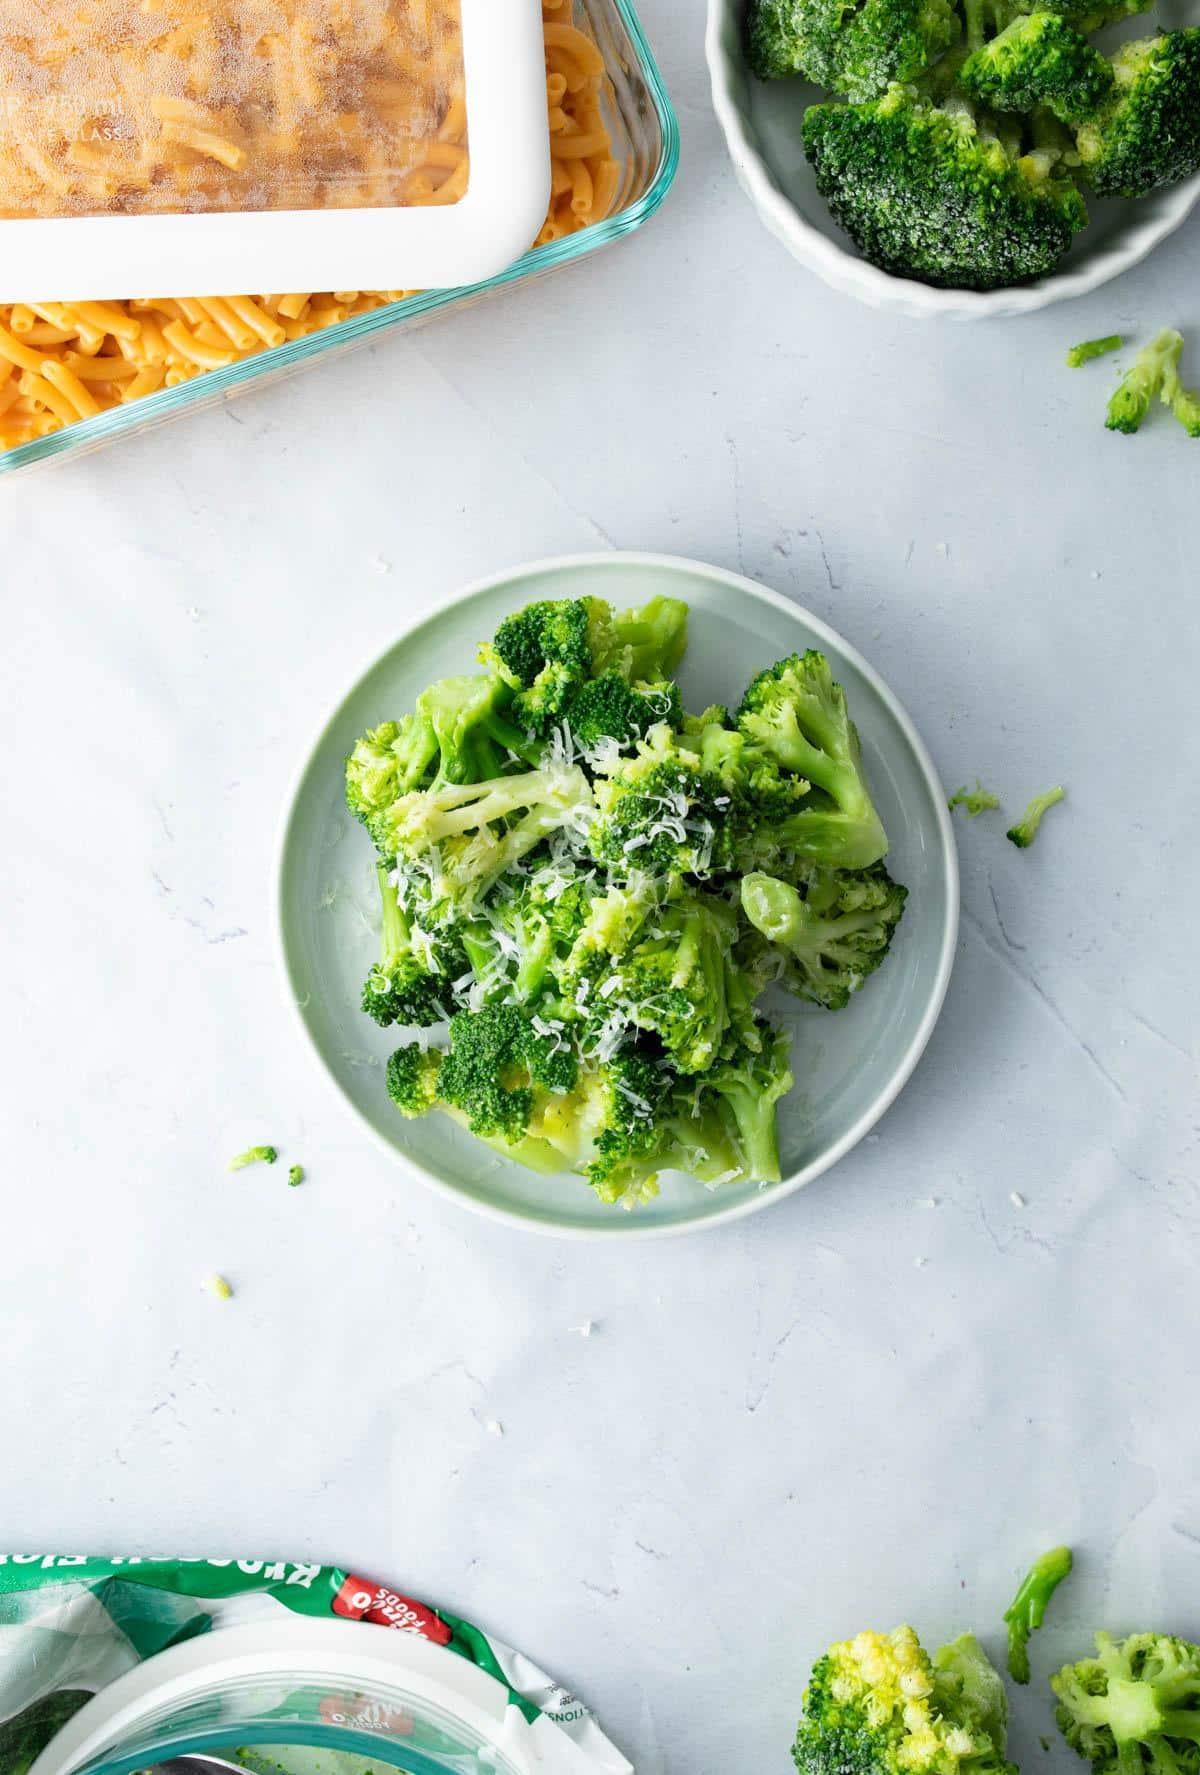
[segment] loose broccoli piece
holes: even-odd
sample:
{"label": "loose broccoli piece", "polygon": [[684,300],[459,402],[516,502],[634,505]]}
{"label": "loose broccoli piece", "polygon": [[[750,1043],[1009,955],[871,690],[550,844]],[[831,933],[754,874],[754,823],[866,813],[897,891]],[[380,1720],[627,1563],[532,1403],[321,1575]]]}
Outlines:
{"label": "loose broccoli piece", "polygon": [[1067,367],[1080,367],[1089,362],[1122,348],[1125,342],[1122,335],[1114,334],[1105,337],[1079,343],[1069,349],[1066,355]]}
{"label": "loose broccoli piece", "polygon": [[968,817],[972,819],[979,817],[983,812],[998,809],[1001,805],[998,797],[992,792],[984,788],[977,778],[975,791],[970,791],[965,784],[957,790],[948,800],[948,808],[952,811],[959,806],[963,807]]}
{"label": "loose broccoli piece", "polygon": [[879,860],[887,851],[887,838],[867,787],[857,731],[850,719],[842,687],[834,682],[825,656],[813,650],[781,660],[751,681],[737,713],[738,728],[782,767],[814,787],[810,803],[798,807],[763,832],[767,850],[790,850],[803,859],[850,868],[865,868]]}
{"label": "loose broccoli piece", "polygon": [[1056,1720],[1067,1743],[1101,1775],[1183,1775],[1200,1765],[1200,1646],[1166,1634],[1136,1633],[1117,1643],[1106,1633],[1096,1634],[1097,1655],[1066,1667],[1050,1680],[1057,1701]]}
{"label": "loose broccoli piece", "polygon": [[996,36],[969,56],[959,72],[959,84],[969,97],[1002,112],[1030,112],[1042,104],[1066,123],[1081,121],[1095,111],[1115,83],[1110,62],[1070,22],[1051,12],[1036,12],[1018,17]]}
{"label": "loose broccoli piece", "polygon": [[817,104],[804,115],[804,148],[832,214],[870,262],[889,272],[938,286],[982,290],[1009,286],[1045,275],[1057,265],[1088,218],[1083,200],[1073,183],[1055,174],[1055,153],[1021,154],[1019,142],[996,135],[960,96],[938,106],[897,85],[878,100],[853,105]]}
{"label": "loose broccoli piece", "polygon": [[1138,198],[1157,188],[1191,177],[1200,167],[1200,30],[1200,26],[1122,44],[1111,59],[1114,82],[1109,95],[1076,130],[1076,147],[1083,171],[1098,195]]}
{"label": "loose broccoli piece", "polygon": [[537,734],[544,734],[562,718],[574,693],[586,680],[612,670],[628,681],[656,682],[670,677],[686,646],[686,606],[676,599],[654,598],[641,610],[616,613],[602,600],[589,598],[577,600],[546,600],[530,604],[503,622],[492,641],[480,649],[480,658],[514,691],[513,716]]}
{"label": "loose broccoli piece", "polygon": [[664,723],[677,728],[682,720],[682,706],[677,686],[673,682],[629,684],[617,671],[608,671],[578,686],[566,704],[565,717],[573,740],[585,754],[603,752],[608,748],[625,749],[644,736],[655,724]]}
{"label": "loose broccoli piece", "polygon": [[748,44],[751,69],[762,80],[799,74],[835,93],[860,101],[880,95],[892,81],[912,82],[958,41],[962,27],[951,0],[863,0],[863,4],[850,8],[841,0],[751,0],[748,16]]}
{"label": "loose broccoli piece", "polygon": [[1070,1548],[1058,1546],[1038,1558],[1024,1578],[1004,1617],[1008,1630],[1008,1667],[1010,1675],[1017,1683],[1028,1684],[1030,1680],[1029,1636],[1042,1625],[1050,1599],[1059,1585],[1072,1571],[1073,1557]]}
{"label": "loose broccoli piece", "polygon": [[1200,391],[1181,388],[1174,394],[1171,405],[1174,416],[1192,438],[1200,437]]}
{"label": "loose broccoli piece", "polygon": [[713,1092],[725,1109],[733,1128],[746,1179],[762,1183],[780,1181],[776,1106],[791,1090],[795,1080],[790,1065],[790,1038],[784,1031],[756,1018],[747,1029],[723,1048],[720,1058],[704,1078],[705,1090]]}
{"label": "loose broccoli piece", "polygon": [[550,761],[540,769],[466,785],[447,785],[409,793],[393,803],[380,823],[383,853],[395,858],[405,887],[411,887],[419,903],[428,901],[434,922],[451,915],[469,919],[482,899],[503,875],[556,831],[587,829],[593,810],[592,790],[580,769]]}
{"label": "loose broccoli piece", "polygon": [[305,1175],[303,1167],[296,1163],[289,1168],[288,1179],[288,1183],[289,1187],[298,1187],[303,1183]]}
{"label": "loose broccoli piece", "polygon": [[960,1775],[1015,1775],[1015,1766],[1006,1760],[1007,1702],[1003,1684],[973,1635],[967,1633],[929,1658],[912,1627],[902,1626],[885,1635],[870,1630],[831,1647],[815,1666],[804,1699],[804,1711],[792,1753],[801,1775]]}
{"label": "loose broccoli piece", "polygon": [[396,1024],[426,1028],[446,1017],[450,982],[467,966],[461,945],[452,937],[431,934],[413,926],[402,908],[387,865],[381,862],[375,866],[381,901],[381,940],[379,960],[369,973],[362,988],[361,1007],[381,1028]]}
{"label": "loose broccoli piece", "polygon": [[259,1145],[247,1149],[234,1157],[228,1162],[227,1169],[234,1172],[256,1163],[274,1164],[278,1156],[277,1149],[270,1145]]}
{"label": "loose broccoli piece", "polygon": [[841,1009],[885,959],[907,898],[907,890],[894,883],[881,864],[860,872],[815,870],[803,890],[759,872],[745,876],[741,884],[742,906],[751,925],[787,956],[779,978],[795,995],[831,1010]]}
{"label": "loose broccoli piece", "polygon": [[1182,339],[1178,347],[1168,353],[1164,364],[1162,385],[1160,393],[1162,401],[1171,408],[1174,416],[1192,437],[1200,436],[1200,392],[1184,388],[1180,374],[1180,364],[1182,352]]}
{"label": "loose broccoli piece", "polygon": [[1176,376],[1183,345],[1182,335],[1174,329],[1165,329],[1141,350],[1130,369],[1126,372],[1109,402],[1105,427],[1126,434],[1136,434],[1145,419],[1156,396],[1161,396],[1168,372]]}
{"label": "loose broccoli piece", "polygon": [[1061,786],[1056,786],[1043,794],[1035,797],[1029,803],[1021,820],[1007,831],[1007,838],[1019,848],[1028,848],[1036,839],[1043,816],[1048,809],[1065,798],[1065,789]]}

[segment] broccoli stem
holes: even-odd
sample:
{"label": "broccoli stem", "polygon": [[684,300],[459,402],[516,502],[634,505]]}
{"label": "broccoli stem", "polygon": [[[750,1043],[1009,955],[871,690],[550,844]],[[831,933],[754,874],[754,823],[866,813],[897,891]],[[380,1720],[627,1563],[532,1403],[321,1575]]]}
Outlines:
{"label": "broccoli stem", "polygon": [[779,1182],[781,1175],[778,1148],[776,1100],[749,1085],[743,1086],[722,1080],[719,1089],[734,1118],[745,1174],[756,1182]]}
{"label": "broccoli stem", "polygon": [[1007,831],[1007,838],[1019,848],[1028,848],[1036,839],[1043,816],[1048,809],[1065,798],[1065,788],[1057,786],[1030,801],[1021,820]]}
{"label": "broccoli stem", "polygon": [[398,967],[411,948],[411,928],[409,920],[400,905],[397,889],[391,880],[389,866],[380,860],[375,867],[380,894],[381,912],[380,954],[382,970],[389,972]]}
{"label": "broccoli stem", "polygon": [[1008,1629],[1008,1669],[1014,1681],[1027,1685],[1030,1680],[1028,1641],[1031,1633],[1042,1626],[1048,1604],[1057,1587],[1072,1572],[1073,1560],[1071,1549],[1059,1545],[1040,1556],[1027,1573],[1004,1616]]}
{"label": "broccoli stem", "polygon": [[1104,337],[1082,342],[1071,347],[1066,354],[1067,367],[1080,367],[1089,362],[1122,348],[1124,344],[1124,337],[1119,334],[1113,334]]}
{"label": "broccoli stem", "polygon": [[228,1163],[227,1170],[236,1171],[256,1163],[275,1164],[278,1155],[275,1146],[261,1145],[249,1148],[232,1158]]}

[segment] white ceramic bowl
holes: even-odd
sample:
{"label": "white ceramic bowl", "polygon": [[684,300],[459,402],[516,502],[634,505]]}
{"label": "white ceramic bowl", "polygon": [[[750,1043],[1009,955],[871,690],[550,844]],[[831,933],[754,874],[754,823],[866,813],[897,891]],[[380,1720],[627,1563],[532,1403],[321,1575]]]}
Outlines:
{"label": "white ceramic bowl", "polygon": [[[823,623],[778,594],[717,567],[656,555],[613,553],[530,563],[468,588],[410,626],[346,695],[317,739],[300,777],[287,818],[279,867],[279,923],[287,990],[324,1071],[373,1135],[417,1177],[478,1212],[532,1229],[577,1237],[633,1237],[678,1232],[743,1216],[781,1199],[837,1163],[874,1126],[909,1078],[937,1021],[952,967],[958,920],[957,856],[943,789],[919,736],[895,697],[858,653]],[[505,1160],[436,1114],[406,1122],[388,1100],[381,1066],[400,1038],[371,1024],[358,1007],[361,984],[378,948],[370,923],[374,890],[371,846],[343,805],[344,760],[359,733],[408,707],[427,682],[471,668],[476,646],[511,612],[534,598],[597,595],[622,608],[661,593],[684,598],[691,610],[689,645],[679,676],[687,707],[737,699],[752,673],[792,651],[814,646],[827,653],[858,726],[875,801],[892,842],[888,867],[909,889],[909,901],[888,962],[847,1008],[833,1015],[788,1001],[798,1021],[793,1057],[798,1084],[780,1113],[781,1184],[707,1189],[694,1180],[668,1174],[658,1199],[631,1213],[602,1205],[579,1177],[543,1177]]]}
{"label": "white ceramic bowl", "polygon": [[[805,106],[824,95],[800,79],[760,83],[749,72],[742,48],[746,0],[708,0],[707,52],[714,105],[739,180],[766,226],[796,258],[832,287],[875,307],[893,309],[914,318],[942,317],[981,318],[1021,314],[1095,290],[1142,260],[1186,219],[1200,197],[1200,176],[1135,203],[1089,200],[1092,224],[1077,237],[1060,271],[1033,284],[989,292],[939,289],[886,273],[865,261],[830,215],[803,152],[800,126]],[[1200,0],[1167,0],[1150,15],[1130,21],[1121,36],[1200,23]]]}

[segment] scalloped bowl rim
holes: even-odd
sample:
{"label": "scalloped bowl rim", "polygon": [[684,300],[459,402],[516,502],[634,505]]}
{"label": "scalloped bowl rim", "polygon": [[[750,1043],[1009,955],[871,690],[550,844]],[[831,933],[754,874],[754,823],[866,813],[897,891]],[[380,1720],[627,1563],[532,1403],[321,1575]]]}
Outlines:
{"label": "scalloped bowl rim", "polygon": [[970,319],[1016,316],[1090,293],[1141,262],[1182,225],[1200,199],[1200,174],[1159,196],[1154,217],[1123,230],[1116,246],[1100,249],[1071,270],[1055,273],[1032,284],[987,292],[941,289],[885,272],[815,228],[782,189],[757,144],[756,135],[734,88],[738,78],[752,79],[741,58],[741,17],[746,0],[708,0],[706,50],[714,108],[740,183],[768,230],[802,263],[833,288],[876,308],[892,307],[916,319],[941,315]]}

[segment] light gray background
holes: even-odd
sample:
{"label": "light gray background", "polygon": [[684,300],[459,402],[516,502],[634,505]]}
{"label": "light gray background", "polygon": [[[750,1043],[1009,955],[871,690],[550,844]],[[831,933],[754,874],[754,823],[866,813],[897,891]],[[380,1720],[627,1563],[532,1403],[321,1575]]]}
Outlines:
{"label": "light gray background", "polygon": [[[682,117],[684,165],[668,208],[641,236],[571,273],[214,413],[0,490],[9,614],[0,707],[6,841],[4,1231],[0,1252],[0,1545],[17,1548],[310,1554],[351,1563],[471,1614],[579,1686],[646,1775],[782,1775],[807,1662],[829,1636],[910,1614],[930,1639],[971,1623],[991,1632],[1020,1567],[1050,1537],[1076,1541],[1081,1571],[1038,1652],[1043,1668],[1092,1624],[1198,1629],[1196,945],[1196,513],[1200,450],[1165,416],[1132,441],[1101,429],[1112,365],[1064,370],[1067,344],[1112,329],[1191,328],[1200,372],[1200,224],[1088,303],[975,329],[894,321],[829,294],[761,232],[731,176],[709,111],[697,0],[645,0],[645,17]],[[594,546],[681,551],[742,569],[800,599],[863,648],[912,711],[950,785],[979,774],[1014,806],[1056,778],[1071,788],[1033,852],[1018,854],[994,817],[960,829],[966,905],[958,965],[943,1020],[916,1078],[871,1142],[810,1190],[726,1234],[600,1250],[520,1237],[435,1200],[374,1149],[324,1086],[283,1007],[272,951],[272,850],[291,776],[328,706],[412,614],[467,578],[537,555]],[[302,1191],[276,1171],[225,1175],[228,1154],[264,1138],[309,1169]],[[1015,1752],[1037,1770],[1047,1719],[1034,1699],[1019,1713]],[[198,1288],[215,1267],[238,1289],[225,1307]]]}

